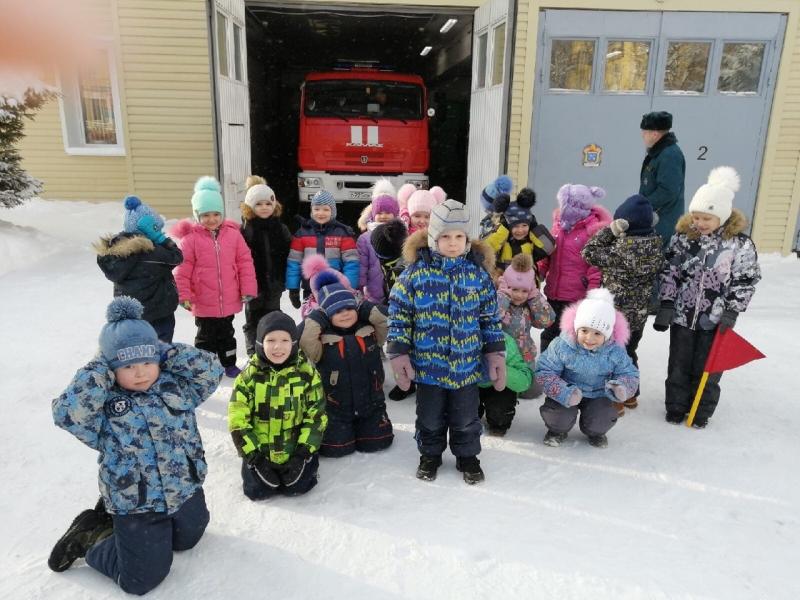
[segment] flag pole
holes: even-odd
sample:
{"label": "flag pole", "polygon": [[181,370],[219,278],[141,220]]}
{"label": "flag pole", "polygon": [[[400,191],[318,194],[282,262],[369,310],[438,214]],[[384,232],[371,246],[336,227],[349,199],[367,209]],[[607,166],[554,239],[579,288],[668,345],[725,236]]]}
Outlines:
{"label": "flag pole", "polygon": [[693,422],[705,387],[708,379],[709,373],[708,371],[704,371],[700,380],[696,394],[686,421],[686,426],[691,427]]}

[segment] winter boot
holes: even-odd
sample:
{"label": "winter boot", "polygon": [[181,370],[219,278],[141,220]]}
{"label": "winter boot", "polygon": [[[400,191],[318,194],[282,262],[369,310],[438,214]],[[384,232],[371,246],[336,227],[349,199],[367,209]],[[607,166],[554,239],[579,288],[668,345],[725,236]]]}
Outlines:
{"label": "winter boot", "polygon": [[626,407],[624,403],[617,402],[613,402],[613,405],[617,412],[617,417],[621,417],[624,416]]}
{"label": "winter boot", "polygon": [[392,400],[399,401],[404,399],[412,395],[416,392],[416,386],[414,382],[411,382],[409,389],[405,391],[396,386],[389,392],[388,397]]}
{"label": "winter boot", "polygon": [[553,447],[558,447],[567,439],[568,433],[556,433],[552,431],[548,430],[544,438],[543,443],[548,446]]}
{"label": "winter boot", "polygon": [[629,398],[623,403],[626,409],[627,408],[632,409],[637,407],[638,405],[638,398],[639,397],[636,396]]}
{"label": "winter boot", "polygon": [[488,435],[496,437],[503,437],[507,434],[507,429],[505,428],[488,425],[487,430]]}
{"label": "winter boot", "polygon": [[420,463],[416,473],[416,478],[426,481],[432,481],[436,479],[438,467],[441,466],[442,462],[441,456],[421,455],[420,459]]}
{"label": "winter boot", "polygon": [[93,545],[113,534],[113,523],[111,515],[106,512],[101,498],[96,507],[92,509],[85,510],[76,517],[64,535],[58,540],[53,549],[48,560],[48,565],[53,571],[60,572],[67,570],[77,558],[82,558]]}
{"label": "winter boot", "polygon": [[665,419],[668,423],[677,424],[681,424],[683,421],[685,416],[683,413],[675,411],[667,411]]}
{"label": "winter boot", "polygon": [[692,428],[702,429],[706,428],[706,427],[708,423],[708,419],[702,418],[695,418],[692,423]]}
{"label": "winter boot", "polygon": [[485,477],[480,465],[480,461],[475,457],[457,457],[456,469],[463,473],[463,478],[466,483],[472,485],[484,481]]}
{"label": "winter boot", "polygon": [[588,436],[588,440],[590,445],[597,448],[606,448],[608,445],[608,441],[606,435],[602,434],[600,435]]}

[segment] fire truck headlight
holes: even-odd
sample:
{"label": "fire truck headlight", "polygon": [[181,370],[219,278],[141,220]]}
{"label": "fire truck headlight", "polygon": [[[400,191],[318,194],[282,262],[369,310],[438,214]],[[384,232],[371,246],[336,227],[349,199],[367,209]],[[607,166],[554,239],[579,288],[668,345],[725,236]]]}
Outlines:
{"label": "fire truck headlight", "polygon": [[298,178],[298,187],[320,187],[321,183],[320,179],[311,177],[309,178]]}

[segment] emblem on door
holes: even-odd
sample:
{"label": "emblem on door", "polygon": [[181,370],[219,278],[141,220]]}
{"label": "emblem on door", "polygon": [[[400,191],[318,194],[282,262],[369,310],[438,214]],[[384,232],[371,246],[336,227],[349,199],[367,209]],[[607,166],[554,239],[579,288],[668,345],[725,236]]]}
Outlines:
{"label": "emblem on door", "polygon": [[363,154],[360,158],[361,165],[362,164],[367,164],[368,162],[368,156],[364,155]]}
{"label": "emblem on door", "polygon": [[602,147],[592,143],[584,147],[582,151],[583,155],[582,164],[585,167],[599,167],[600,165],[603,151]]}

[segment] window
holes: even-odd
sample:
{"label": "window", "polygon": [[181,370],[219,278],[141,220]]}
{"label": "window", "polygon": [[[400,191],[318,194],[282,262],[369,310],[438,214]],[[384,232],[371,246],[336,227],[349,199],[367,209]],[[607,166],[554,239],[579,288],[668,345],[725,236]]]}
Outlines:
{"label": "window", "polygon": [[227,18],[219,12],[217,12],[216,32],[217,34],[217,55],[220,75],[229,76],[229,67],[227,43]]}
{"label": "window", "polygon": [[700,93],[705,92],[705,85],[712,42],[669,42],[668,47],[663,86],[665,92]]}
{"label": "window", "polygon": [[606,52],[603,90],[613,92],[646,92],[651,42],[647,41],[633,41],[609,40]]}
{"label": "window", "polygon": [[233,42],[234,46],[233,50],[234,54],[234,78],[238,81],[243,81],[242,68],[241,45],[241,27],[234,23],[233,26]]}
{"label": "window", "polygon": [[488,33],[484,33],[478,36],[478,55],[476,79],[476,89],[480,89],[486,86],[487,51]]}
{"label": "window", "polygon": [[717,89],[724,93],[745,93],[754,94],[758,92],[759,85],[766,44],[762,43],[724,43]]}
{"label": "window", "polygon": [[491,86],[502,84],[504,75],[504,62],[505,40],[506,24],[502,23],[493,29],[493,52]]}
{"label": "window", "polygon": [[552,41],[549,77],[549,88],[553,90],[576,91],[587,92],[592,90],[592,76],[595,48],[595,40],[561,39]]}

